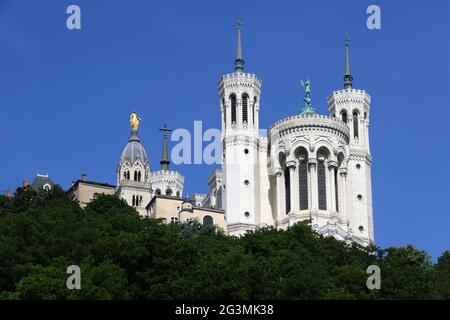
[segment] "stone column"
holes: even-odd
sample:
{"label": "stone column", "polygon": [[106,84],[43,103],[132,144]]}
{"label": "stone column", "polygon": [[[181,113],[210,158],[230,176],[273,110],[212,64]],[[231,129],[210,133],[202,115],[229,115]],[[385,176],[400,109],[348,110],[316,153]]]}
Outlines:
{"label": "stone column", "polygon": [[223,138],[223,134],[226,129],[226,107],[225,103],[222,103],[221,101],[222,123],[222,136]]}
{"label": "stone column", "polygon": [[222,104],[223,110],[223,121],[224,125],[222,131],[222,137],[224,136],[226,131],[227,131],[228,127],[228,122],[229,120],[227,112],[227,103],[224,99]]}
{"label": "stone column", "polygon": [[248,104],[248,127],[253,129],[252,130],[256,129],[255,128],[255,125],[253,123],[253,117],[254,101],[251,101],[249,97]]}
{"label": "stone column", "polygon": [[[330,207],[331,211],[336,212],[336,187],[335,174],[337,166],[337,162],[335,161],[329,161],[328,164],[329,168],[330,180],[331,202],[331,206]],[[339,187],[338,190],[339,192]]]}
{"label": "stone column", "polygon": [[309,201],[310,205],[309,205],[311,210],[317,211],[318,209],[318,200],[317,179],[317,159],[310,158],[308,163],[309,167],[310,185],[309,184],[310,196]]}
{"label": "stone column", "polygon": [[[227,121],[226,128],[227,132],[230,128],[231,130],[231,120],[232,122],[231,115],[231,104],[229,100],[226,100],[225,103],[226,121]],[[224,133],[223,134],[224,136]]]}
{"label": "stone column", "polygon": [[346,201],[347,201],[346,192],[346,184],[347,172],[347,168],[340,168],[339,171],[340,182],[339,187],[339,210],[342,216],[345,220],[348,220],[347,206]]}
{"label": "stone column", "polygon": [[299,208],[298,204],[296,200],[297,199],[298,191],[295,186],[296,186],[296,173],[298,172],[296,169],[296,161],[292,160],[287,163],[287,167],[289,168],[290,180],[290,194],[291,212],[295,212],[299,210]]}
{"label": "stone column", "polygon": [[235,98],[237,98],[237,104],[236,102],[237,108],[236,113],[237,119],[236,124],[238,129],[241,130],[242,130],[243,126],[242,117],[242,100],[240,96]]}
{"label": "stone column", "polygon": [[277,210],[276,219],[280,220],[281,219],[283,215],[282,214],[284,211],[284,205],[283,186],[283,177],[282,173],[283,173],[281,168],[277,168],[275,172],[276,178],[276,192],[277,198],[276,196]]}
{"label": "stone column", "polygon": [[366,143],[366,129],[364,117],[365,116],[361,115],[359,117],[359,123],[358,127],[360,132],[359,131],[360,135],[359,140],[360,140],[360,144],[363,145]]}
{"label": "stone column", "polygon": [[259,127],[259,115],[258,117],[259,111],[259,106],[258,101],[255,105],[255,128],[257,131],[258,133]]}
{"label": "stone column", "polygon": [[365,123],[366,139],[365,143],[366,149],[369,153],[370,152],[369,139],[369,121],[368,116],[365,122],[366,124]]}
{"label": "stone column", "polygon": [[354,132],[353,119],[353,115],[351,112],[347,119],[348,124],[350,133],[350,143],[353,143],[354,141]]}

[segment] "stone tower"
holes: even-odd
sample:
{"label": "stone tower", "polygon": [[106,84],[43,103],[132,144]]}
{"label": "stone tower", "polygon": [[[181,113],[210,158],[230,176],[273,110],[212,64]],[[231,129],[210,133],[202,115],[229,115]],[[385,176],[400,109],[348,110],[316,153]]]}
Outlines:
{"label": "stone tower", "polygon": [[340,170],[339,174],[346,180],[346,197],[345,210],[349,226],[349,230],[355,235],[360,238],[373,241],[374,239],[372,208],[371,167],[371,156],[369,142],[369,121],[371,98],[366,91],[353,88],[353,79],[350,68],[349,51],[349,39],[345,38],[345,48],[346,52],[345,63],[344,89],[334,91],[328,98],[328,106],[330,114],[348,125],[350,136],[348,148],[347,168],[344,170]]}
{"label": "stone tower", "polygon": [[137,127],[132,127],[131,134],[119,160],[117,171],[117,183],[116,194],[120,197],[127,201],[128,205],[135,207],[142,216],[146,215],[146,210],[145,208],[151,199],[152,193],[150,182],[150,165],[146,151],[140,140]]}
{"label": "stone tower", "polygon": [[184,178],[178,171],[170,170],[170,161],[168,156],[167,133],[173,130],[167,128],[167,124],[164,124],[164,127],[159,130],[163,132],[163,142],[162,155],[160,163],[161,166],[159,171],[153,171],[150,175],[150,181],[152,189],[154,194],[172,196],[181,197],[183,192]]}
{"label": "stone tower", "polygon": [[225,211],[228,232],[233,235],[239,235],[266,222],[271,216],[268,200],[261,202],[261,194],[265,193],[267,198],[268,187],[267,166],[267,139],[259,137],[259,106],[261,86],[261,80],[254,74],[244,72],[244,60],[242,55],[241,36],[241,23],[237,22],[237,48],[234,72],[222,76],[218,84],[222,122],[222,138],[223,158],[222,167],[223,189],[222,207]]}

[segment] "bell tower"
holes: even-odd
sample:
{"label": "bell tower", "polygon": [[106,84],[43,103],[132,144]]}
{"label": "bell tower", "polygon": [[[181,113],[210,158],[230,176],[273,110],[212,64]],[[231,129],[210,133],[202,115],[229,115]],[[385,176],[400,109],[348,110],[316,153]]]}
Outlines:
{"label": "bell tower", "polygon": [[350,67],[349,50],[349,43],[350,39],[346,37],[344,42],[345,46],[345,64],[344,89],[334,91],[328,99],[329,112],[333,117],[346,123],[349,128],[350,134],[350,139],[348,145],[349,156],[344,160],[347,164],[346,168],[342,168],[339,173],[346,182],[346,206],[345,219],[350,222],[348,226],[352,233],[356,236],[363,239],[368,243],[374,240],[372,205],[371,170],[372,157],[370,152],[369,139],[369,118],[371,106],[371,98],[365,90],[355,89],[353,86],[353,78]]}
{"label": "bell tower", "polygon": [[221,101],[222,125],[222,136],[233,133],[258,134],[259,128],[259,101],[261,86],[261,80],[257,78],[255,74],[244,72],[244,60],[242,55],[241,32],[242,23],[238,20],[237,25],[237,46],[235,64],[235,72],[228,74],[222,76],[218,84]]}
{"label": "bell tower", "polygon": [[261,211],[260,196],[261,189],[260,184],[260,149],[261,141],[259,135],[259,106],[261,86],[261,81],[255,74],[244,72],[244,59],[242,54],[241,33],[242,24],[238,20],[237,27],[237,46],[234,72],[222,76],[218,84],[222,122],[222,141],[223,155],[222,167],[223,189],[222,207],[225,211],[228,232],[233,235],[239,235],[250,229],[254,229],[260,222]]}
{"label": "bell tower", "polygon": [[128,143],[121,154],[117,168],[117,183],[116,194],[123,199],[131,206],[135,207],[141,216],[147,216],[146,208],[145,208],[151,199],[152,193],[149,177],[151,173],[150,168],[150,163],[145,149],[141,142],[138,131],[140,119],[134,111],[130,118],[131,134],[128,141]]}

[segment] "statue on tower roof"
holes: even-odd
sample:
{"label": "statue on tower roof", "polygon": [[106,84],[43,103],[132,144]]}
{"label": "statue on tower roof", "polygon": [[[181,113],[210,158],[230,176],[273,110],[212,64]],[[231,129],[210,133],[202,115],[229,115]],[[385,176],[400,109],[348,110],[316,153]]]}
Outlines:
{"label": "statue on tower roof", "polygon": [[138,131],[138,129],[141,118],[138,117],[135,111],[134,110],[130,117],[130,122],[131,128],[133,133],[137,133]]}
{"label": "statue on tower roof", "polygon": [[310,96],[311,87],[310,86],[310,82],[309,78],[308,78],[305,83],[301,79],[301,84],[305,89],[305,96],[303,100],[304,102],[304,106],[301,111],[301,115],[308,114],[315,114],[315,111],[313,107],[312,106]]}

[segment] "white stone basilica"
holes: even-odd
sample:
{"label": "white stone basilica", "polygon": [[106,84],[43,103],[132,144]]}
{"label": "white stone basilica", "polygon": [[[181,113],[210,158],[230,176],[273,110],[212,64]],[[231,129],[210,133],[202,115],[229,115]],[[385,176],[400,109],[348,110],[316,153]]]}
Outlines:
{"label": "white stone basilica", "polygon": [[[261,135],[259,125],[261,81],[255,74],[244,72],[244,61],[242,57],[240,27],[237,28],[237,53],[234,72],[222,76],[218,85],[220,100],[223,157],[222,170],[215,170],[208,180],[210,190],[208,195],[195,194],[190,201],[200,210],[210,210],[224,213],[224,224],[230,235],[243,235],[246,231],[266,226],[286,228],[301,220],[311,220],[313,229],[322,234],[346,241],[354,241],[365,246],[374,241],[372,210],[371,171],[371,158],[369,144],[369,119],[371,98],[364,90],[354,89],[352,85],[353,80],[350,70],[348,40],[345,45],[346,50],[344,88],[333,92],[328,98],[329,115],[318,115],[311,108],[309,96],[309,80],[307,84],[307,93],[304,112],[275,122],[269,129],[267,137]],[[117,181],[116,194],[123,198],[144,216],[159,215],[147,210],[155,199],[168,200],[182,197],[184,178],[179,172],[170,170],[167,149],[167,127],[163,127],[164,134],[163,153],[160,170],[151,172],[147,155],[140,141],[136,127],[132,130],[129,141],[120,158],[117,170]],[[184,219],[179,215],[170,219],[177,221]],[[140,119],[134,114],[134,122]]]}
{"label": "white stone basilica", "polygon": [[235,61],[235,72],[222,76],[218,84],[222,122],[223,161],[222,168],[222,204],[229,234],[240,235],[249,230],[268,225],[285,228],[301,220],[311,219],[313,227],[317,232],[344,240],[366,245],[374,241],[372,210],[371,169],[371,158],[369,144],[369,119],[371,98],[365,91],[353,88],[350,70],[348,40],[345,45],[346,50],[344,88],[333,92],[328,98],[329,115],[319,115],[310,110],[275,122],[270,128],[267,137],[259,135],[259,125],[261,80],[254,74],[245,72],[241,49],[240,29],[238,25],[237,57]]}

